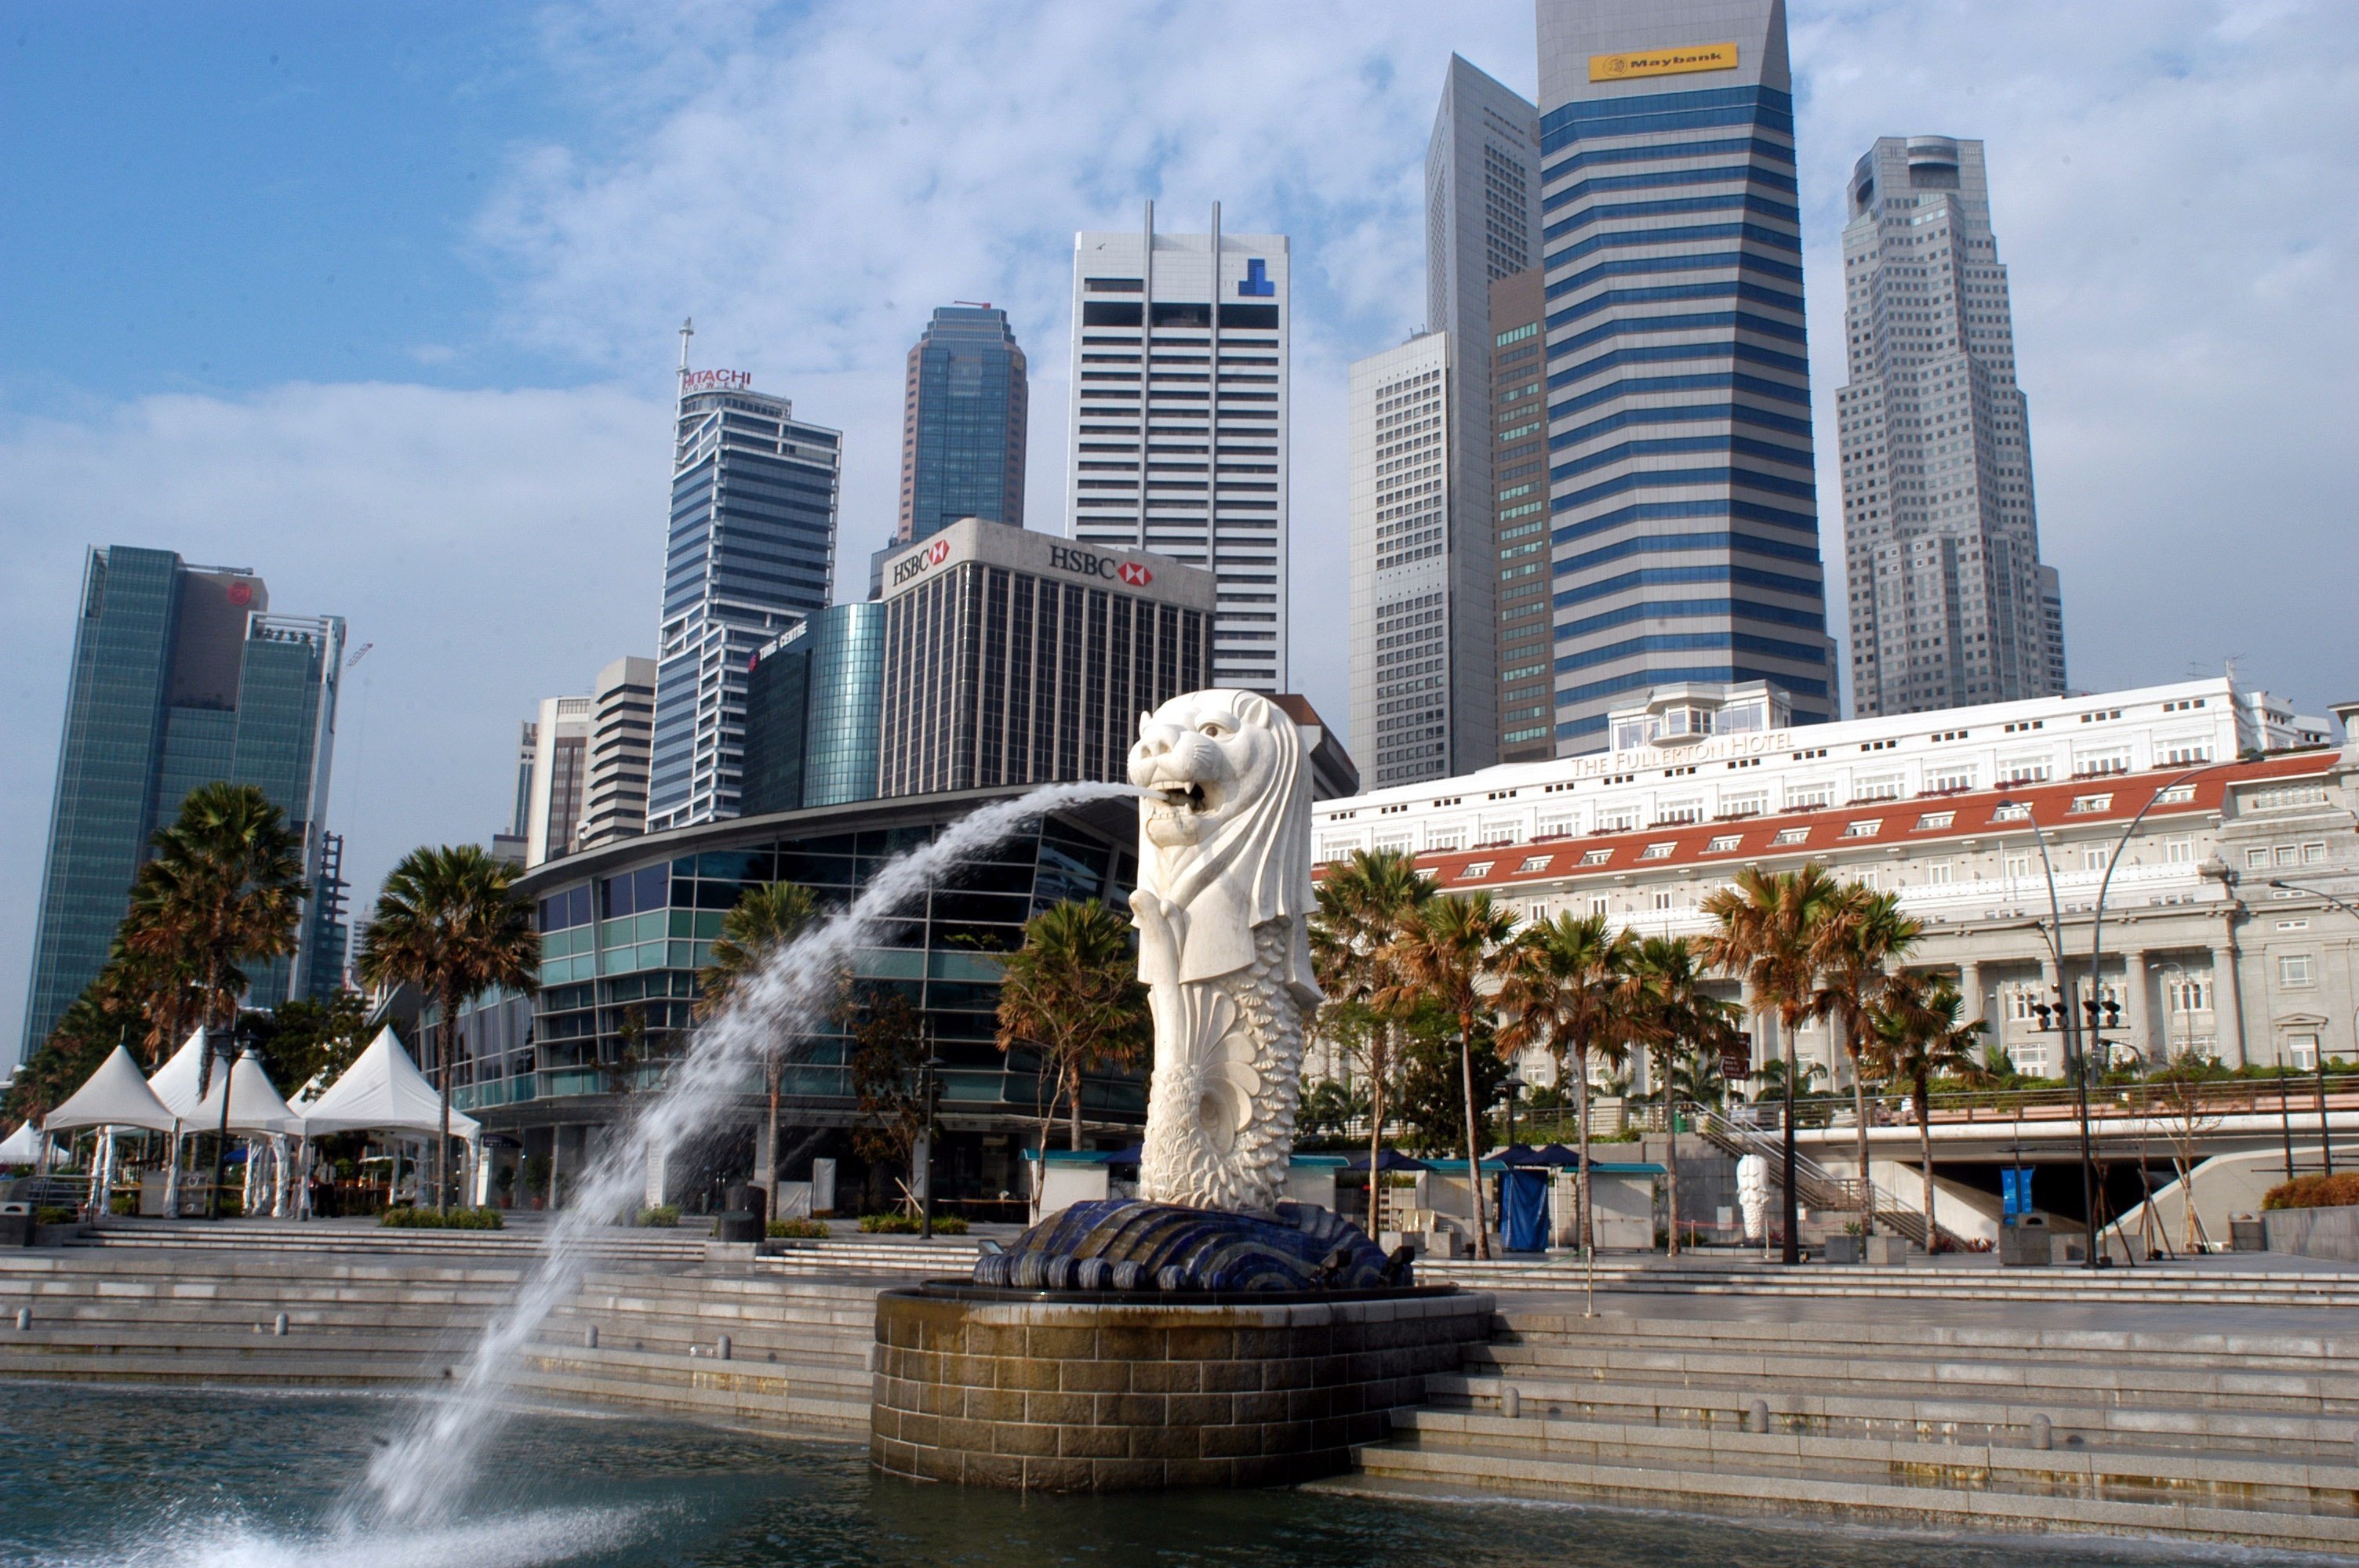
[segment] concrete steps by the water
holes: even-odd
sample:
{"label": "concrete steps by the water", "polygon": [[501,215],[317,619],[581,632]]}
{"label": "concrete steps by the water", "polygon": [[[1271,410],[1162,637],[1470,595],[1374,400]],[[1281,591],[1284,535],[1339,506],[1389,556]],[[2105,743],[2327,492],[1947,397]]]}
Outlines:
{"label": "concrete steps by the water", "polygon": [[2279,1271],[2162,1264],[2090,1271],[2075,1266],[2002,1271],[1995,1261],[1882,1266],[1810,1264],[1789,1269],[1749,1260],[1690,1262],[1646,1257],[1600,1259],[1593,1273],[1576,1257],[1553,1256],[1495,1260],[1425,1259],[1417,1264],[1419,1281],[1502,1292],[1580,1292],[1593,1280],[1596,1290],[1624,1292],[1788,1299],[1799,1297],[2003,1303],[2359,1308],[2359,1270]]}
{"label": "concrete steps by the water", "polygon": [[1937,1528],[2121,1531],[2334,1551],[2359,1551],[2359,1339],[2302,1333],[2167,1332],[1943,1324],[1904,1317],[1828,1320],[1658,1315],[1626,1303],[1594,1319],[1557,1306],[1507,1306],[1490,1342],[1471,1348],[1460,1371],[1429,1379],[1429,1404],[1397,1420],[1393,1440],[1360,1450],[1361,1484],[1598,1498],[1649,1506],[1843,1514]]}
{"label": "concrete steps by the water", "polygon": [[1427,1409],[1397,1416],[1395,1439],[1363,1449],[1347,1488],[1580,1498],[1645,1507],[1788,1515],[1819,1513],[1917,1527],[2006,1533],[2060,1530],[2147,1535],[2340,1552],[2359,1549],[2359,1469],[2349,1464],[2117,1450],[2039,1450],[1978,1444],[1933,1444],[1440,1411]]}
{"label": "concrete steps by the water", "polygon": [[769,1242],[757,1264],[762,1271],[787,1273],[885,1273],[912,1279],[970,1278],[983,1248],[976,1242],[953,1238],[927,1240],[856,1234],[822,1239],[789,1239]]}
{"label": "concrete steps by the water", "polygon": [[[230,1249],[251,1253],[363,1252],[395,1257],[534,1258],[545,1252],[550,1225],[536,1216],[497,1230],[436,1230],[383,1227],[372,1221],[147,1221],[114,1219],[88,1227],[68,1246],[114,1250],[214,1251]],[[577,1235],[573,1244],[585,1255],[604,1260],[642,1262],[651,1266],[703,1264],[708,1255],[707,1227],[701,1221],[677,1227],[597,1227]]]}

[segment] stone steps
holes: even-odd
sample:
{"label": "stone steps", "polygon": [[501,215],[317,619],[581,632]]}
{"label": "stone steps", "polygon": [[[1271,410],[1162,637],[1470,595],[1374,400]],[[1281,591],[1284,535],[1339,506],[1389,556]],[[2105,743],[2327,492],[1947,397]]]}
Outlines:
{"label": "stone steps", "polygon": [[870,1377],[864,1368],[843,1368],[598,1350],[537,1345],[527,1348],[516,1388],[555,1397],[658,1409],[697,1419],[776,1431],[865,1439],[868,1425]]}
{"label": "stone steps", "polygon": [[[1810,1265],[1790,1270],[1756,1263],[1700,1266],[1620,1260],[1600,1262],[1594,1278],[1597,1289],[1617,1292],[1787,1299],[1937,1300],[2017,1303],[2167,1304],[2359,1308],[2359,1273],[2220,1271],[2155,1265],[2091,1271],[2071,1268],[2006,1271],[1947,1266]],[[1419,1260],[1419,1281],[1498,1291],[1582,1292],[1590,1278],[1577,1260],[1488,1262],[1462,1260]]]}
{"label": "stone steps", "polygon": [[2350,1465],[2168,1453],[2048,1451],[1971,1444],[1903,1442],[1552,1418],[1521,1418],[1425,1409],[1397,1415],[1395,1439],[1356,1451],[1360,1475],[1343,1488],[1500,1492],[1534,1497],[1581,1497],[1686,1511],[1700,1507],[1740,1512],[1818,1513],[1976,1532],[2075,1530],[2334,1552],[2359,1550],[2359,1471]]}
{"label": "stone steps", "polygon": [[913,1278],[969,1278],[981,1251],[979,1245],[965,1241],[829,1238],[825,1240],[789,1239],[771,1242],[756,1264],[764,1272],[836,1271],[884,1271]]}
{"label": "stone steps", "polygon": [[[69,1244],[72,1249],[133,1251],[243,1250],[248,1252],[364,1252],[403,1257],[529,1257],[546,1249],[548,1226],[539,1222],[495,1231],[415,1230],[338,1222],[116,1222],[100,1224]],[[615,1227],[594,1229],[578,1241],[590,1256],[608,1259],[701,1264],[708,1241],[701,1225],[675,1230]]]}

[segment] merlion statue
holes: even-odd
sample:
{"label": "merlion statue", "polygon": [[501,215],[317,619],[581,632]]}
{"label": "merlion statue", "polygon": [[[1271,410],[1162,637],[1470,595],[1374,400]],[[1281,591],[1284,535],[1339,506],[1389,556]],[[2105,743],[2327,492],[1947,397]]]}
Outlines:
{"label": "merlion statue", "polygon": [[1127,763],[1131,782],[1143,791],[1138,878],[1131,903],[1154,1024],[1154,1052],[1137,1197],[1079,1202],[1036,1223],[1009,1249],[977,1260],[975,1283],[1027,1290],[1201,1292],[1363,1290],[1414,1284],[1408,1248],[1388,1259],[1361,1230],[1328,1209],[1286,1198],[1300,1083],[1305,1017],[1321,1000],[1309,957],[1307,919],[1315,903],[1310,874],[1309,766],[1293,720],[1263,696],[1218,688],[1176,697],[1145,716]]}
{"label": "merlion statue", "polygon": [[1750,1243],[1764,1240],[1770,1199],[1770,1179],[1767,1161],[1758,1154],[1745,1154],[1739,1159],[1736,1169],[1737,1188],[1745,1239]]}
{"label": "merlion statue", "polygon": [[1130,900],[1139,936],[1139,977],[1148,989],[1154,1022],[1153,1067],[1139,1181],[1143,1200],[1269,1215],[1284,1195],[1299,1098],[1304,1016],[1321,1000],[1309,957],[1306,920],[1315,902],[1310,875],[1309,775],[1293,720],[1263,696],[1241,690],[1204,690],[1174,697],[1142,719],[1127,764],[1132,784],[1148,792],[1142,801],[1138,884]]}

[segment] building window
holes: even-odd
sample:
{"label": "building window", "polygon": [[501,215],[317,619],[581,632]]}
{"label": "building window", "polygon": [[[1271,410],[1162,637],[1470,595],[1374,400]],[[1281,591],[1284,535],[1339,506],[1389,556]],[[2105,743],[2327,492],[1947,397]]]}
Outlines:
{"label": "building window", "polygon": [[2306,1070],[2314,1069],[2319,1060],[2320,1036],[2312,1032],[2288,1034],[2287,1044],[2287,1056],[2293,1066]]}
{"label": "building window", "polygon": [[1715,837],[1709,840],[1705,848],[1707,853],[1723,853],[1734,851],[1741,845],[1742,836],[1738,834],[1728,834]]}
{"label": "building window", "polygon": [[2019,1073],[2031,1077],[2045,1077],[2049,1076],[2049,1051],[2047,1042],[2036,1039],[2007,1047],[2008,1054]]}
{"label": "building window", "polygon": [[1462,828],[1430,828],[1426,835],[1426,848],[1428,851],[1453,851],[1464,848],[1464,833]]}
{"label": "building window", "polygon": [[1469,863],[1460,874],[1461,880],[1476,880],[1488,874],[1492,868],[1493,862],[1485,860]]}
{"label": "building window", "polygon": [[2165,839],[2162,843],[2164,863],[2180,865],[2192,864],[2195,859],[2193,839],[2186,835]]}
{"label": "building window", "polygon": [[2281,954],[2278,958],[2278,978],[2280,985],[2287,988],[2308,988],[2314,984],[2314,961],[2312,954]]}
{"label": "building window", "polygon": [[2102,813],[2111,808],[2112,794],[2074,795],[2069,809],[2071,813],[2079,814]]}
{"label": "building window", "polygon": [[2029,819],[2031,815],[2028,805],[2017,802],[2002,805],[1994,811],[1993,822],[2021,821]]}
{"label": "building window", "polygon": [[1777,831],[1771,841],[1773,847],[1801,844],[1809,839],[1810,829],[1807,827],[1790,827]]}
{"label": "building window", "polygon": [[2327,790],[2323,784],[2296,784],[2268,787],[2252,791],[2245,796],[2244,804],[2251,810],[2274,810],[2327,804]]}
{"label": "building window", "polygon": [[2290,867],[2297,863],[2299,852],[2298,847],[2293,845],[2278,845],[2274,848],[2273,856],[2274,863],[2278,866]]}
{"label": "building window", "polygon": [[1608,913],[1608,897],[1603,894],[1594,894],[1590,897],[1588,903],[1589,912],[1592,916],[1603,916]]}
{"label": "building window", "polygon": [[1926,868],[1928,886],[1949,886],[1954,881],[1955,863],[1948,860],[1929,862]]}
{"label": "building window", "polygon": [[1785,809],[1788,811],[1816,809],[1822,809],[1832,805],[1832,787],[1830,784],[1806,786],[1789,787],[1785,794]]}
{"label": "building window", "polygon": [[1848,838],[1872,838],[1877,835],[1881,827],[1881,818],[1852,820],[1844,828],[1842,837]]}
{"label": "building window", "polygon": [[1954,812],[1941,812],[1925,814],[1919,818],[1915,827],[1915,831],[1930,831],[1950,827],[1954,820]]}
{"label": "building window", "polygon": [[1647,845],[1639,857],[1643,860],[1664,860],[1669,858],[1676,845],[1671,842],[1658,842]]}
{"label": "building window", "polygon": [[1595,849],[1584,852],[1580,862],[1583,867],[1603,865],[1609,860],[1613,851],[1609,849]]}
{"label": "building window", "polygon": [[2300,848],[2301,863],[2307,865],[2322,864],[2327,859],[2326,844],[2321,842],[2304,843]]}
{"label": "building window", "polygon": [[2038,1020],[2037,1007],[2042,999],[2042,993],[2037,989],[2027,986],[2012,986],[2006,989],[2006,1005],[2009,1021],[2019,1022],[2032,1022]]}
{"label": "building window", "polygon": [[1353,852],[1354,846],[1349,839],[1324,840],[1321,845],[1319,858],[1321,864],[1330,864],[1348,860]]}
{"label": "building window", "polygon": [[2084,847],[2082,853],[2082,869],[2087,872],[2102,873],[2107,870],[2110,863],[2110,850],[2104,847]]}
{"label": "building window", "polygon": [[1669,912],[1673,907],[1673,893],[1669,890],[1658,890],[1653,895],[1653,907],[1657,913]]}
{"label": "building window", "polygon": [[2167,1008],[2175,1014],[2189,1014],[2212,1011],[2212,983],[2209,979],[2192,978],[2174,979],[2166,981],[2165,995]]}
{"label": "building window", "polygon": [[2248,869],[2266,869],[2269,863],[2269,850],[2266,848],[2252,848],[2245,851],[2246,865]]}
{"label": "building window", "polygon": [[1546,871],[1550,863],[1552,857],[1544,855],[1526,858],[1520,864],[1517,874],[1529,874]]}

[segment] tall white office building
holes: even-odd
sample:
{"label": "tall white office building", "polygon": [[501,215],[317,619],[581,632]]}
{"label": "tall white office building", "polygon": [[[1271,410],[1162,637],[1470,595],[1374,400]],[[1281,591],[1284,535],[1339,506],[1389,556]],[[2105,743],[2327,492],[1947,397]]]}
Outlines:
{"label": "tall white office building", "polygon": [[[1447,402],[1448,485],[1440,496],[1446,550],[1439,564],[1446,600],[1444,750],[1436,768],[1411,775],[1386,774],[1392,782],[1461,773],[1498,761],[1500,733],[1494,518],[1499,486],[1536,494],[1545,491],[1544,458],[1536,440],[1514,477],[1494,472],[1493,438],[1496,427],[1490,378],[1492,285],[1538,265],[1541,228],[1538,111],[1535,105],[1455,54],[1451,60],[1428,149],[1426,170],[1428,330],[1448,339],[1451,388]],[[1368,747],[1367,732],[1354,728],[1354,744]]]}
{"label": "tall white office building", "polygon": [[1213,572],[1218,590],[1211,673],[1216,685],[1277,692],[1287,679],[1288,241],[1283,235],[1223,233],[1216,202],[1208,233],[1158,233],[1150,201],[1140,231],[1077,234],[1074,272],[1069,534],[1085,544],[1150,551]]}
{"label": "tall white office building", "polygon": [[1838,400],[1854,713],[1861,717],[1908,714],[2063,693],[2066,688],[2060,579],[2039,557],[2026,400],[2016,380],[2007,273],[1995,252],[1983,143],[1940,136],[1880,137],[1854,168],[1844,239],[1848,382]]}
{"label": "tall white office building", "polygon": [[590,739],[595,713],[595,700],[587,695],[544,698],[532,729],[534,746],[526,825],[526,863],[529,868],[571,851],[586,799],[590,774]]}
{"label": "tall white office building", "polygon": [[1370,788],[1412,783],[1468,771],[1453,741],[1470,678],[1482,678],[1481,707],[1495,712],[1495,691],[1488,670],[1470,671],[1461,655],[1462,607],[1453,592],[1455,569],[1468,552],[1453,546],[1450,498],[1458,486],[1450,431],[1455,405],[1452,341],[1446,333],[1426,332],[1350,367],[1350,603],[1351,735],[1364,780]]}

